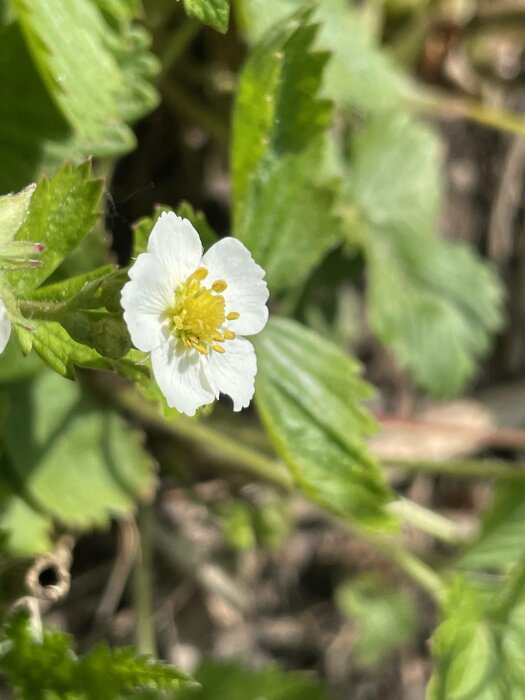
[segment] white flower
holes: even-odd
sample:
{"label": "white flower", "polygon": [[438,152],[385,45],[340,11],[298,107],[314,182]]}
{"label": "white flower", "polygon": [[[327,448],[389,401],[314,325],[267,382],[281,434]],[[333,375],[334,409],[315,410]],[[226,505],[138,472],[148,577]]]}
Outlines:
{"label": "white flower", "polygon": [[268,292],[263,269],[255,263],[246,247],[235,238],[225,238],[214,244],[204,255],[199,235],[189,221],[169,212],[161,215],[151,232],[146,253],[140,254],[129,271],[130,280],[121,291],[124,316],[133,344],[141,351],[150,352],[154,377],[169,405],[188,415],[194,415],[197,408],[210,403],[222,393],[232,397],[235,412],[248,406],[253,395],[256,370],[256,356],[252,344],[242,336],[256,334],[264,328],[268,317],[267,301]]}
{"label": "white flower", "polygon": [[12,324],[11,324],[6,307],[3,301],[0,298],[0,353],[3,352],[8,342],[10,337]]}

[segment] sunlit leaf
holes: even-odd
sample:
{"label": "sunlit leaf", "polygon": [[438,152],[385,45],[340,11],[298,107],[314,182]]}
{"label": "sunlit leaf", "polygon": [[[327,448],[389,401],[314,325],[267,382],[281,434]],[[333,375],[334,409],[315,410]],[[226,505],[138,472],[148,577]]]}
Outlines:
{"label": "sunlit leaf", "polygon": [[24,295],[36,288],[54,271],[66,256],[80,243],[97,221],[103,181],[93,178],[89,162],[76,167],[68,164],[61,167],[51,179],[41,178],[38,183],[30,202],[29,213],[16,235],[17,240],[35,241],[46,246],[39,258],[42,264],[30,270],[17,270],[9,272],[8,277],[18,295]]}
{"label": "sunlit leaf", "polygon": [[226,32],[228,28],[230,5],[230,0],[184,0],[184,6],[188,14],[197,18],[207,24],[222,32]]}
{"label": "sunlit leaf", "polygon": [[29,211],[30,202],[35,188],[33,184],[18,193],[7,195],[0,197],[0,245],[13,239],[15,235],[25,220]]}
{"label": "sunlit leaf", "polygon": [[525,554],[525,541],[523,535],[525,524],[525,486],[520,482],[502,482],[497,486],[492,504],[483,518],[479,535],[460,557],[456,564],[462,568],[487,569],[506,569],[521,559]]}
{"label": "sunlit leaf", "polygon": [[391,497],[378,466],[368,452],[364,440],[374,428],[374,423],[361,404],[362,400],[370,395],[370,387],[361,380],[357,364],[328,341],[294,322],[273,317],[263,333],[256,337],[258,368],[256,387],[257,406],[274,447],[288,465],[299,486],[305,494],[328,509],[367,525],[380,526],[393,524],[382,508]]}
{"label": "sunlit leaf", "polygon": [[151,461],[142,448],[139,436],[116,414],[108,410],[82,391],[80,384],[68,381],[50,371],[43,371],[29,381],[14,385],[9,390],[9,409],[6,419],[5,444],[6,456],[12,468],[12,486],[16,495],[19,484],[24,487],[19,494],[58,522],[74,527],[85,528],[107,524],[110,516],[130,513],[139,499],[149,495],[154,485],[154,477]]}
{"label": "sunlit leaf", "polygon": [[124,91],[123,77],[116,61],[107,45],[107,26],[95,5],[87,0],[75,0],[74,4],[66,0],[57,0],[51,5],[33,0],[12,0],[12,4],[34,60],[50,94],[75,132],[81,135],[85,141],[97,146],[103,143],[108,152],[118,153],[130,149],[134,142],[132,133],[120,119],[118,98]]}
{"label": "sunlit leaf", "polygon": [[72,648],[73,638],[59,631],[44,630],[42,640],[36,639],[30,628],[26,615],[20,613],[5,623],[1,632],[0,667],[18,696],[35,700],[50,700],[54,698],[81,698],[85,700],[114,700],[119,694],[128,691],[147,689],[166,690],[178,689],[192,682],[190,677],[176,668],[160,661],[137,655],[131,647],[111,649],[104,643],[98,645],[85,655],[77,657]]}
{"label": "sunlit leaf", "polygon": [[46,88],[31,59],[17,25],[13,23],[0,29],[0,161],[9,164],[9,168],[0,168],[0,194],[24,187],[38,176],[44,167],[52,168],[65,159],[78,160],[88,155],[89,151],[82,144],[81,139],[76,138],[58,108],[49,97]]}
{"label": "sunlit leaf", "polygon": [[477,359],[488,350],[491,336],[501,323],[502,290],[495,275],[465,244],[442,240],[437,234],[438,213],[442,189],[437,141],[434,134],[405,115],[395,114],[374,118],[357,134],[352,143],[353,158],[349,178],[348,232],[351,241],[363,248],[368,264],[368,313],[372,329],[383,342],[393,350],[401,364],[409,370],[418,384],[437,395],[453,394],[459,391],[474,372]]}
{"label": "sunlit leaf", "polygon": [[325,155],[325,134],[330,118],[330,104],[317,96],[328,54],[311,50],[316,30],[308,21],[308,13],[302,12],[287,21],[254,49],[242,73],[234,112],[232,158],[234,201],[234,234],[243,241],[266,271],[266,277],[271,288],[276,289],[292,286],[314,266],[337,238],[337,230],[331,212],[335,188],[333,179],[328,177],[323,166]]}
{"label": "sunlit leaf", "polygon": [[525,646],[525,608],[524,567],[520,564],[507,584],[498,594],[458,577],[451,585],[445,605],[444,619],[432,638],[432,651],[435,663],[435,670],[427,694],[427,700],[501,700],[507,698],[514,700],[523,700],[525,693],[523,682]]}

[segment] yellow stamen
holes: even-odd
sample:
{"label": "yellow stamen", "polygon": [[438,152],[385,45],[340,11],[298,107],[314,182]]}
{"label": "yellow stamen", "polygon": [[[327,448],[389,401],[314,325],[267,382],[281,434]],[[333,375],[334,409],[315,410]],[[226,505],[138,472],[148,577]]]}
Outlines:
{"label": "yellow stamen", "polygon": [[212,290],[218,294],[222,293],[227,287],[228,286],[226,281],[222,279],[220,279],[215,281],[212,285]]}
{"label": "yellow stamen", "polygon": [[207,268],[201,267],[200,267],[190,276],[189,280],[193,278],[194,279],[200,282],[204,280],[207,276],[208,272]]}
{"label": "yellow stamen", "polygon": [[225,315],[225,300],[221,293],[228,287],[227,282],[222,279],[215,280],[210,288],[202,284],[208,275],[208,270],[201,266],[191,274],[176,290],[173,307],[166,311],[166,315],[170,322],[171,333],[179,340],[185,348],[195,350],[201,354],[208,355],[211,349],[221,354],[225,352],[225,348],[220,344],[227,340],[232,340],[236,338],[236,334],[232,331],[222,329],[226,320],[232,321],[240,317],[239,312],[233,311]]}

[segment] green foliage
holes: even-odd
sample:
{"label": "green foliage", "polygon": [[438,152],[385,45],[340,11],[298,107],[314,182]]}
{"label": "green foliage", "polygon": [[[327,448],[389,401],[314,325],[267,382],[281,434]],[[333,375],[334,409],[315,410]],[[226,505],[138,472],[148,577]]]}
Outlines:
{"label": "green foliage", "polygon": [[[322,92],[341,105],[371,111],[382,111],[396,109],[408,95],[410,90],[409,82],[372,40],[358,10],[346,0],[320,0],[315,5],[313,17],[320,25],[316,44],[319,49],[332,52],[327,68]],[[276,26],[295,9],[304,4],[303,0],[237,0],[237,10],[241,27],[251,42],[259,40],[272,25]]]}
{"label": "green foliage", "polygon": [[357,626],[357,639],[353,647],[353,651],[359,661],[365,665],[376,665],[387,655],[405,645],[414,635],[416,628],[416,612],[411,600],[405,591],[392,589],[372,575],[365,575],[358,579],[349,581],[338,589],[337,594],[338,607]]}
{"label": "green foliage", "polygon": [[346,210],[347,230],[351,241],[363,249],[368,263],[368,313],[372,329],[387,346],[391,347],[402,365],[408,368],[418,384],[436,395],[456,394],[474,372],[476,359],[488,350],[490,336],[501,324],[502,289],[493,272],[466,246],[437,238],[436,231],[442,185],[436,136],[404,114],[372,118],[353,139],[351,144],[352,160],[348,193],[351,203]]}
{"label": "green foliage", "polygon": [[239,662],[232,661],[225,663],[205,662],[196,672],[195,679],[201,684],[200,688],[189,687],[182,690],[177,696],[177,700],[258,700],[262,698],[266,700],[330,700],[330,696],[320,683],[308,674],[299,672],[290,672],[286,673],[273,666],[267,666],[254,670],[243,667]]}
{"label": "green foliage", "polygon": [[161,692],[155,697],[172,697],[164,692],[179,689],[191,683],[191,679],[179,670],[164,663],[136,655],[131,648],[119,648],[111,651],[106,644],[100,644],[83,657],[77,657],[71,648],[72,640],[70,636],[57,631],[45,630],[41,639],[36,638],[32,632],[26,615],[19,613],[5,623],[2,632],[2,644],[0,650],[0,668],[6,676],[17,697],[23,699],[44,700],[114,700],[120,694],[129,691],[154,689]]}
{"label": "green foliage", "polygon": [[521,482],[503,482],[497,485],[492,504],[484,516],[479,535],[474,542],[469,545],[456,563],[462,568],[485,569],[506,569],[515,564],[525,555],[525,542],[523,536],[523,532],[525,520],[525,485]]}
{"label": "green foliage", "polygon": [[30,185],[20,192],[16,194],[7,195],[0,197],[0,245],[2,246],[11,241],[25,220],[29,211],[31,199],[35,188],[34,185]]}
{"label": "green foliage", "polygon": [[308,21],[309,13],[302,12],[290,19],[255,48],[244,67],[235,104],[233,125],[232,168],[234,199],[234,233],[252,252],[256,260],[264,267],[269,285],[273,290],[292,286],[314,266],[336,239],[336,226],[330,214],[334,196],[334,186],[324,171],[325,135],[330,116],[330,103],[317,97],[327,54],[311,50],[316,30]]}
{"label": "green foliage", "polygon": [[[134,510],[136,500],[149,496],[155,484],[151,460],[142,449],[140,438],[118,415],[105,408],[92,397],[84,393],[80,384],[67,381],[45,369],[29,381],[12,385],[5,389],[9,400],[9,408],[5,421],[5,450],[3,458],[4,479],[12,494],[21,498],[38,513],[37,522],[32,520],[29,513],[21,513],[31,521],[33,528],[43,528],[42,515],[68,526],[78,528],[106,525],[112,515],[125,514]],[[24,527],[23,522],[13,522],[13,504],[7,501],[12,531],[21,533]],[[11,546],[20,546],[15,539]]]}
{"label": "green foliage", "polygon": [[374,429],[374,423],[360,402],[370,395],[370,387],[360,379],[358,365],[333,345],[295,322],[274,317],[260,336],[255,339],[259,366],[256,384],[257,406],[274,447],[290,468],[297,484],[306,495],[329,510],[366,525],[384,526],[392,522],[382,508],[391,497],[378,466],[369,454],[364,444],[364,437]]}
{"label": "green foliage", "polygon": [[131,149],[134,144],[134,136],[126,123],[142,116],[156,105],[158,97],[150,81],[158,69],[157,62],[149,51],[149,38],[145,31],[132,23],[137,10],[129,3],[125,11],[119,10],[118,3],[97,3],[93,0],[80,0],[74,3],[64,0],[54,3],[52,11],[44,4],[31,0],[11,0],[12,20],[0,28],[0,157],[11,166],[0,173],[0,193],[20,188],[36,178],[44,169],[53,168],[66,159],[78,162],[90,155],[116,155]]}
{"label": "green foliage", "polygon": [[226,32],[228,28],[230,6],[229,3],[230,0],[184,0],[184,5],[187,13],[192,16],[213,27],[221,32]]}
{"label": "green foliage", "polygon": [[428,700],[500,700],[504,698],[522,700],[525,696],[524,678],[525,638],[525,568],[522,561],[516,568],[512,577],[497,597],[459,576],[451,585],[445,607],[445,618],[432,638],[432,650],[436,666],[427,695]]}
{"label": "green foliage", "polygon": [[[90,151],[97,152],[101,149],[106,155],[124,152],[134,145],[134,138],[123,119],[136,118],[138,109],[129,109],[129,89],[126,85],[127,76],[116,59],[113,50],[122,51],[122,47],[116,43],[114,34],[95,4],[89,0],[76,0],[74,5],[66,0],[55,2],[52,11],[43,4],[34,0],[11,0],[14,9],[37,68],[49,92],[75,133],[80,135]],[[146,103],[144,111],[152,107],[151,103]]]}
{"label": "green foliage", "polygon": [[82,158],[83,151],[80,140],[76,140],[67,123],[51,99],[34,65],[16,23],[0,27],[0,157],[2,162],[9,163],[11,167],[0,170],[0,194],[24,187],[46,167],[54,167],[66,158],[77,160]]}
{"label": "green foliage", "polygon": [[18,295],[28,294],[46,280],[62,261],[80,242],[88,233],[97,220],[103,182],[92,177],[90,163],[85,163],[77,167],[67,164],[61,167],[51,179],[41,178],[32,196],[27,217],[17,231],[16,239],[37,242],[47,246],[40,257],[42,265],[29,271],[16,270],[9,273],[9,279]]}

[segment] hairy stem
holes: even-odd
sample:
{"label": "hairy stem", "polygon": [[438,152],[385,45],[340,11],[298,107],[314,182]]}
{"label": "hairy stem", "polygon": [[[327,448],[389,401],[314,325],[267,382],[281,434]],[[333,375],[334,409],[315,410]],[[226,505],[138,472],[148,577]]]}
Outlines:
{"label": "hairy stem", "polygon": [[[108,391],[107,384],[103,389],[114,406],[139,420],[145,425],[159,429],[180,439],[188,440],[197,444],[209,453],[229,462],[233,468],[255,478],[264,480],[285,491],[291,491],[293,483],[291,478],[280,463],[253,450],[216,431],[201,420],[200,422],[181,416],[173,421],[167,421],[158,412],[154,405],[147,402],[133,390]],[[440,576],[415,555],[409,552],[404,546],[393,539],[370,531],[354,522],[342,519],[345,525],[393,561],[409,576],[438,601],[442,598],[444,584]],[[453,532],[453,524],[419,505],[406,503],[401,507],[397,506],[398,510],[397,515],[415,526],[425,530],[449,543],[457,542],[458,534]],[[341,514],[333,513],[336,518],[341,522]],[[396,506],[392,503],[392,510],[396,511]]]}
{"label": "hairy stem", "polygon": [[387,508],[390,512],[399,517],[402,521],[411,526],[426,533],[447,544],[456,545],[460,544],[465,540],[456,524],[449,519],[408,499],[401,498],[391,503]]}

